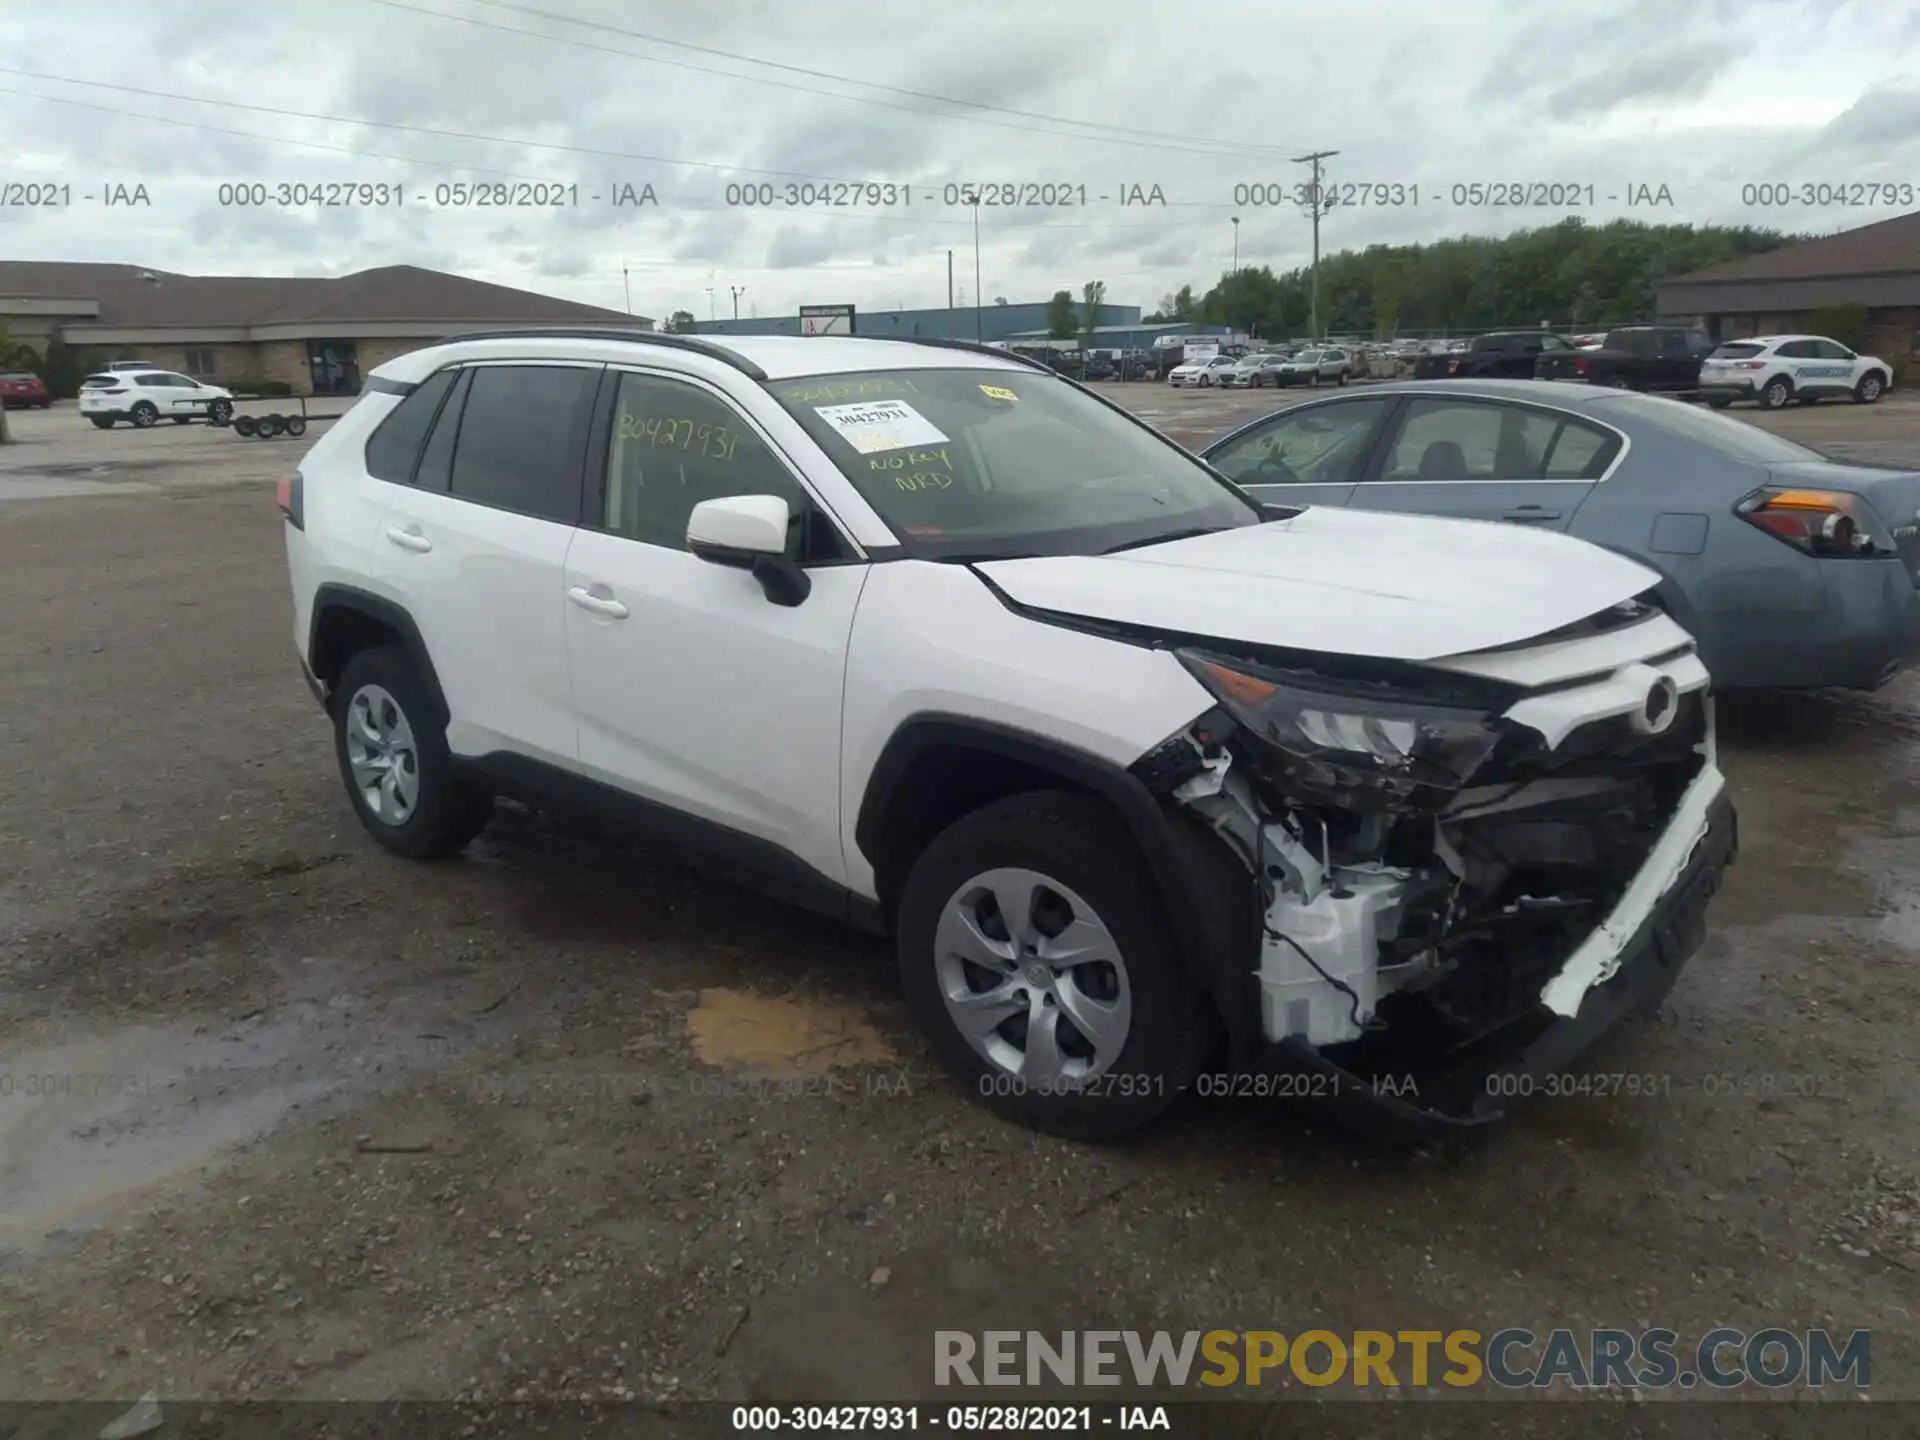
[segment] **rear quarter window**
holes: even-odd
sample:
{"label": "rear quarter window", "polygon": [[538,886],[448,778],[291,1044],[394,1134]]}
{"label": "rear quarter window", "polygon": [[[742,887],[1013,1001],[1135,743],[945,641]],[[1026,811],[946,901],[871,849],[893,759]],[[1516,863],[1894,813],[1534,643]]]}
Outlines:
{"label": "rear quarter window", "polygon": [[393,483],[405,485],[410,483],[431,423],[458,372],[447,370],[434,375],[403,397],[393,411],[380,422],[368,439],[365,449],[365,466],[370,476]]}

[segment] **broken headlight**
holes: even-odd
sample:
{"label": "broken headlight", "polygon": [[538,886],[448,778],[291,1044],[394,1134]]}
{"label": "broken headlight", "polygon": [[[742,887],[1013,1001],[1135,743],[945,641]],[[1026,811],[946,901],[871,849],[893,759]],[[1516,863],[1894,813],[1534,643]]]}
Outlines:
{"label": "broken headlight", "polygon": [[1260,744],[1256,763],[1289,799],[1350,809],[1439,810],[1492,753],[1500,738],[1487,711],[1424,702],[1383,688],[1372,694],[1364,683],[1311,680],[1297,674],[1268,670],[1239,658],[1182,649],[1178,658]]}

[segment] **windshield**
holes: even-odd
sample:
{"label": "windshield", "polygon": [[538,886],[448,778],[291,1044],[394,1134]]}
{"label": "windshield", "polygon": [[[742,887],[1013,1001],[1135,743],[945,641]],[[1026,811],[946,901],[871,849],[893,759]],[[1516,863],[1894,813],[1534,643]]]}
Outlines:
{"label": "windshield", "polygon": [[1769,466],[1826,459],[1818,452],[1741,421],[1668,398],[1619,392],[1596,397],[1592,403],[1597,415],[1606,420],[1639,419],[1675,435],[1704,444],[1732,458]]}
{"label": "windshield", "polygon": [[768,387],[914,554],[929,558],[1045,554],[1090,554],[1167,535],[1260,523],[1255,505],[1186,451],[1070,384],[1048,374],[977,368],[863,372],[768,382]]}

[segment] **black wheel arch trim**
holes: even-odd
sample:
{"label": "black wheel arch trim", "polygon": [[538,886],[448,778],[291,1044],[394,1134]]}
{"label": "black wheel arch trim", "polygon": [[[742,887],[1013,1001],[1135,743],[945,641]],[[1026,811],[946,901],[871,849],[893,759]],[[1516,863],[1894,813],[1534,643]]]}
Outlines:
{"label": "black wheel arch trim", "polygon": [[885,863],[889,819],[911,795],[904,785],[919,757],[938,749],[974,749],[1051,774],[1107,801],[1119,815],[1158,888],[1175,946],[1190,975],[1207,989],[1225,1022],[1232,1051],[1243,1057],[1263,1046],[1256,967],[1258,923],[1252,879],[1225,847],[1159,800],[1138,776],[1117,763],[1050,737],[988,720],[948,713],[924,712],[904,720],[889,739],[870,773],[855,823],[854,840],[862,856],[879,872]]}
{"label": "black wheel arch trim", "polygon": [[309,670],[330,692],[333,677],[321,674],[321,643],[328,616],[344,611],[357,614],[379,623],[394,632],[408,658],[418,672],[433,712],[432,720],[443,727],[450,720],[450,710],[426,644],[412,615],[398,603],[352,586],[330,582],[318,587],[312,604],[306,660]]}

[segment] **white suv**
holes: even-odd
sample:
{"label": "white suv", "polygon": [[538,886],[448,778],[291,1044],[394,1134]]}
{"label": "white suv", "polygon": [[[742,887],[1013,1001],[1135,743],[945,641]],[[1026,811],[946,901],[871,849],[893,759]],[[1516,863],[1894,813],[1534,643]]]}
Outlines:
{"label": "white suv", "polygon": [[389,851],[422,859],[456,852],[485,825],[494,795],[620,817],[687,858],[893,939],[906,996],[969,1091],[1022,1123],[1084,1138],[1125,1131],[1192,1090],[1226,1094],[1262,1065],[1269,1088],[1427,1130],[1498,1116],[1629,1010],[1657,1003],[1701,937],[1707,898],[1734,849],[1734,819],[1716,764],[1707,677],[1685,632],[1642,598],[1657,578],[1631,560],[1559,534],[1484,523],[1265,504],[1115,405],[1037,364],[957,342],[542,331],[457,338],[388,362],[280,489],[299,652],[334,729],[339,767],[361,823]]}
{"label": "white suv", "polygon": [[164,417],[179,425],[201,417],[223,425],[233,417],[233,398],[230,392],[177,373],[153,368],[129,369],[112,368],[86,376],[77,395],[81,414],[98,428],[107,429],[123,419],[140,428],[150,428]]}
{"label": "white suv", "polygon": [[1795,399],[1810,404],[1824,398],[1850,397],[1858,404],[1875,404],[1891,385],[1891,368],[1882,358],[1858,354],[1830,338],[1804,335],[1774,335],[1724,342],[1702,362],[1699,379],[1700,395],[1714,408],[1725,409],[1736,399],[1754,399],[1762,409],[1776,409]]}

